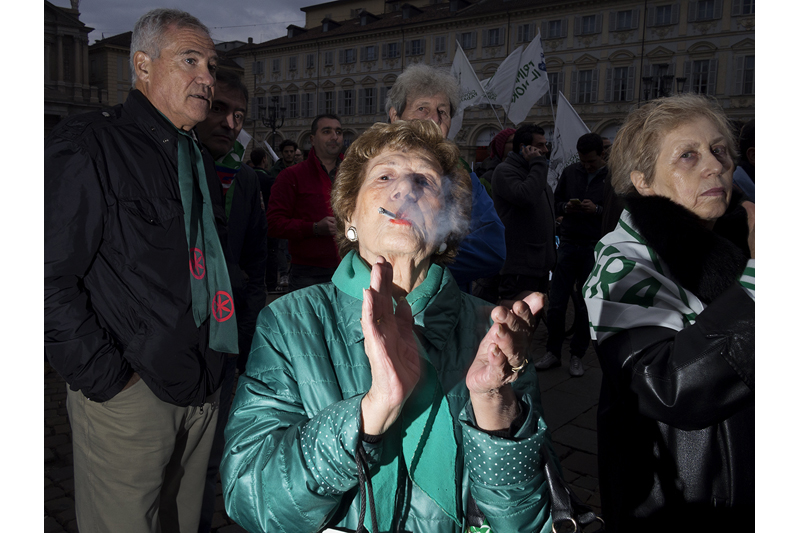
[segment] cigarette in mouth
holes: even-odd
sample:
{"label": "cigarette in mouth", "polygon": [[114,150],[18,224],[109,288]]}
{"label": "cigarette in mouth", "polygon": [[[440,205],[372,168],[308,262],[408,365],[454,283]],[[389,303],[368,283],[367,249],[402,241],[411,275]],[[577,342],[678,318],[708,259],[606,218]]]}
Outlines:
{"label": "cigarette in mouth", "polygon": [[393,219],[394,219],[398,218],[396,214],[389,211],[382,207],[379,207],[378,210],[379,213]]}

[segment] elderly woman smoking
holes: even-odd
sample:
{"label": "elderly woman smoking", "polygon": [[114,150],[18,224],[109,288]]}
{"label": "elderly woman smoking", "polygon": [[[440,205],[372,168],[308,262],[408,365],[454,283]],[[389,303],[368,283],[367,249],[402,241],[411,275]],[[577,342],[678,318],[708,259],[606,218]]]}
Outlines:
{"label": "elderly woman smoking", "polygon": [[261,313],[246,375],[241,377],[226,434],[226,449],[222,470],[227,513],[249,531],[287,531],[358,530],[363,522],[369,531],[463,532],[477,514],[496,531],[544,531],[550,528],[549,504],[540,451],[550,444],[543,420],[535,372],[526,366],[533,316],[542,306],[541,294],[515,304],[514,309],[485,307],[485,303],[461,292],[444,264],[455,256],[459,241],[467,231],[471,195],[469,178],[459,163],[457,146],[443,138],[439,127],[428,120],[375,125],[353,143],[341,165],[332,196],[338,239],[343,259],[331,283],[314,286],[280,298]]}

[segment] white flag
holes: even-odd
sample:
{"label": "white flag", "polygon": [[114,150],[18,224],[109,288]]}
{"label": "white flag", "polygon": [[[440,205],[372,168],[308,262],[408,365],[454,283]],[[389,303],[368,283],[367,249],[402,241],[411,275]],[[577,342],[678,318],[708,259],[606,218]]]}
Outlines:
{"label": "white flag", "polygon": [[475,104],[486,104],[501,105],[507,112],[511,102],[515,80],[519,68],[523,47],[518,47],[502,62],[493,76],[481,82],[485,92],[485,97]]}
{"label": "white flag", "polygon": [[558,105],[552,143],[552,150],[547,181],[554,191],[559,178],[564,169],[570,164],[580,161],[576,145],[579,138],[586,133],[590,133],[589,129],[572,107],[564,95],[559,91]]}
{"label": "white flag", "polygon": [[245,150],[249,144],[252,138],[246,131],[243,127],[237,137],[236,141],[240,143]]}
{"label": "white flag", "polygon": [[451,69],[451,73],[459,83],[461,100],[457,110],[451,120],[451,125],[447,139],[454,140],[462,125],[464,110],[468,107],[477,105],[483,94],[482,86],[478,78],[470,64],[459,43],[457,41],[457,48]]}
{"label": "white flag", "polygon": [[262,142],[266,148],[273,160],[273,163],[278,161],[279,158],[272,148],[266,141],[262,141]]}
{"label": "white flag", "polygon": [[527,117],[528,113],[538,99],[548,91],[548,79],[540,35],[538,33],[521,55],[509,106],[506,110],[508,119],[516,125],[524,121]]}

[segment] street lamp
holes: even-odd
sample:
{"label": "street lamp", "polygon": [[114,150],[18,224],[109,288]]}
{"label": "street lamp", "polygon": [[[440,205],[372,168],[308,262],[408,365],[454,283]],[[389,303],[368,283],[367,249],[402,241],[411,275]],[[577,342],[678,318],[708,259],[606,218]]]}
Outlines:
{"label": "street lamp", "polygon": [[678,94],[682,94],[684,89],[685,82],[687,81],[687,77],[677,77],[679,78],[675,78],[675,79],[677,86],[677,90]]}
{"label": "street lamp", "polygon": [[[674,76],[669,74],[668,75],[669,63],[653,65],[656,69],[655,76],[646,76],[642,77],[644,96],[645,101],[649,100],[650,96],[650,91],[652,87],[653,98],[666,97],[671,96],[672,87]],[[680,91],[683,85],[681,83]],[[685,78],[682,79],[685,83]]]}
{"label": "street lamp", "polygon": [[279,96],[272,96],[270,107],[260,106],[259,111],[260,118],[264,127],[270,128],[272,132],[272,147],[275,151],[275,135],[277,130],[283,126],[285,117],[286,108],[279,106]]}
{"label": "street lamp", "polygon": [[642,80],[644,88],[644,100],[647,101],[649,100],[649,94],[651,86],[653,81],[653,77],[649,76],[644,76],[646,77],[642,77]]}

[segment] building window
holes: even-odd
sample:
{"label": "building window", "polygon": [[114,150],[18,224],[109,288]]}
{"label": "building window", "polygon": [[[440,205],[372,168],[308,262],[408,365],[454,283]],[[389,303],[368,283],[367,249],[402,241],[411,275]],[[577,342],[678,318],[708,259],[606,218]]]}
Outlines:
{"label": "building window", "polygon": [[581,20],[581,35],[592,34],[597,33],[596,24],[596,15],[589,15],[587,16],[583,16]]}
{"label": "building window", "polygon": [[736,16],[741,15],[754,15],[754,10],[755,4],[754,0],[733,0],[732,9],[732,15]]}
{"label": "building window", "polygon": [[533,37],[533,22],[528,24],[521,24],[517,26],[517,43],[526,42],[530,42]]}
{"label": "building window", "polygon": [[324,57],[324,64],[326,67],[333,66],[334,64],[334,52],[332,51],[326,51]]}
{"label": "building window", "polygon": [[367,46],[363,48],[362,55],[362,61],[375,61],[377,58],[377,46],[373,45],[371,46]]}
{"label": "building window", "polygon": [[628,95],[631,89],[630,72],[630,67],[617,67],[613,68],[612,87],[612,94],[611,101],[618,102],[622,102],[628,100]]}
{"label": "building window", "polygon": [[579,71],[578,90],[578,104],[591,103],[592,83],[592,75],[593,71],[589,70]]}
{"label": "building window", "polygon": [[483,46],[498,46],[501,44],[500,39],[500,30],[501,29],[497,28],[487,30],[487,41]]}
{"label": "building window", "polygon": [[552,20],[547,23],[548,34],[547,34],[549,38],[557,38],[562,37],[562,31],[566,30],[563,27],[562,20]]}
{"label": "building window", "polygon": [[400,56],[398,43],[389,43],[383,45],[383,57],[386,59],[396,58]]}
{"label": "building window", "polygon": [[256,75],[260,75],[264,73],[264,62],[262,61],[255,61],[253,64],[253,74]]}
{"label": "building window", "polygon": [[297,70],[297,58],[298,57],[294,56],[289,58],[288,63],[288,70],[293,71]]}
{"label": "building window", "polygon": [[736,57],[736,81],[735,94],[740,95],[750,95],[755,93],[754,89],[755,55]]}
{"label": "building window", "polygon": [[692,61],[691,70],[691,84],[690,86],[692,91],[701,94],[709,94],[710,70],[710,60],[697,60]]}
{"label": "building window", "polygon": [[465,32],[463,33],[459,33],[457,37],[459,43],[464,50],[476,48],[476,32]]}
{"label": "building window", "polygon": [[356,62],[356,48],[350,48],[348,49],[340,50],[339,59],[340,64],[350,64]]}
{"label": "building window", "polygon": [[327,91],[323,93],[323,108],[322,113],[331,114],[335,114],[335,99],[333,91]]}
{"label": "building window", "polygon": [[696,20],[701,21],[708,20],[712,20],[714,17],[714,0],[699,0],[697,3],[697,15]]}
{"label": "building window", "polygon": [[447,36],[437,36],[435,38],[434,53],[447,53]]}
{"label": "building window", "polygon": [[366,88],[360,90],[359,114],[366,115],[371,115],[376,113],[376,92],[375,88]]}
{"label": "building window", "polygon": [[297,99],[297,94],[288,95],[288,104],[287,108],[288,114],[288,118],[297,118],[298,114]]}
{"label": "building window", "polygon": [[425,52],[425,43],[424,39],[414,39],[406,43],[406,55],[412,56],[423,55]]}
{"label": "building window", "polygon": [[302,94],[301,107],[301,116],[305,118],[315,117],[314,108],[314,94],[308,93]]}
{"label": "building window", "polygon": [[674,5],[665,5],[648,8],[648,26],[660,26],[677,24],[679,12],[679,4]]}
{"label": "building window", "polygon": [[306,68],[309,69],[313,69],[315,66],[315,56],[312,54],[307,54],[306,59]]}
{"label": "building window", "polygon": [[272,73],[279,73],[281,68],[281,62],[280,58],[277,58],[272,60]]}
{"label": "building window", "polygon": [[563,87],[563,74],[560,72],[548,72],[549,92],[542,97],[538,103],[539,105],[548,106],[552,105],[555,106],[557,105],[559,91],[561,91]]}
{"label": "building window", "polygon": [[341,98],[342,98],[339,111],[342,115],[354,115],[354,90],[349,89],[341,91]]}
{"label": "building window", "polygon": [[615,29],[618,31],[629,30],[633,28],[633,10],[626,10],[624,11],[618,11],[616,14],[616,24]]}

